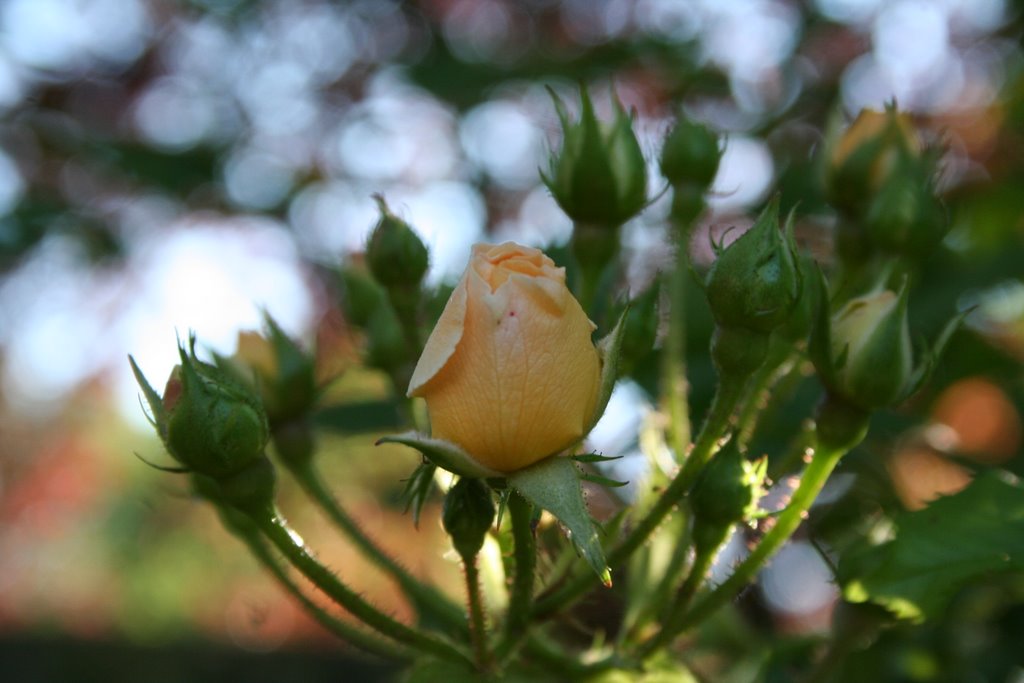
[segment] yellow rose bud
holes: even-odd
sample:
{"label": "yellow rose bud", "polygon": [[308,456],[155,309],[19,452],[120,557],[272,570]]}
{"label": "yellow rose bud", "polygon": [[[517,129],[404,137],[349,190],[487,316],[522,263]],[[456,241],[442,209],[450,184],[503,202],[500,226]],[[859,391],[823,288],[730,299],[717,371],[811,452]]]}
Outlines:
{"label": "yellow rose bud", "polygon": [[514,472],[568,447],[583,437],[597,405],[602,364],[590,336],[595,328],[565,284],[565,271],[540,251],[509,242],[498,246],[475,244],[465,274],[449,300],[420,357],[409,386],[408,396],[426,398],[434,438],[452,441],[485,466],[501,472]]}

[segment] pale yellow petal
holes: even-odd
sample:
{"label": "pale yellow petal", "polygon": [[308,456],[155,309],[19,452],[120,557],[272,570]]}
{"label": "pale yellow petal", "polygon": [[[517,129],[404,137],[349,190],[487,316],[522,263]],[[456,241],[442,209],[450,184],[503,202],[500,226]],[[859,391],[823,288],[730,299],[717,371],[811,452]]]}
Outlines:
{"label": "pale yellow petal", "polygon": [[467,274],[467,303],[462,342],[432,383],[427,396],[434,436],[455,441],[487,466],[502,471],[515,471],[560,450],[579,440],[596,399],[600,368],[597,353],[590,338],[593,325],[562,284],[543,277],[527,277],[516,270],[492,293],[486,279],[472,271]]}
{"label": "pale yellow petal", "polygon": [[464,334],[463,329],[466,317],[467,303],[466,276],[465,275],[453,292],[427,342],[414,370],[407,393],[410,397],[423,395],[424,386],[437,375],[454,354]]}

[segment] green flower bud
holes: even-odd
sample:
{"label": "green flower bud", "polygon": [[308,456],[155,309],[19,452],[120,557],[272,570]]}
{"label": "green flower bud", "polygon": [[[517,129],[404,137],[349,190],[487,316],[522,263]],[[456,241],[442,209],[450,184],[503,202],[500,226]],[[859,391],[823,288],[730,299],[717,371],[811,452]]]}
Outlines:
{"label": "green flower bud", "polygon": [[868,206],[864,220],[867,234],[871,241],[885,251],[914,258],[923,258],[935,248],[946,234],[949,224],[946,212],[940,200],[934,193],[930,164],[908,154],[903,154],[895,170]]}
{"label": "green flower bud", "polygon": [[239,383],[221,369],[199,361],[195,356],[194,346],[189,353],[180,347],[181,364],[174,369],[168,381],[163,397],[159,397],[142,375],[131,358],[133,369],[153,412],[154,423],[169,453],[179,462],[191,471],[219,479],[240,471],[262,456],[269,437],[268,421],[259,398],[252,390]]}
{"label": "green flower bud", "polygon": [[844,432],[855,433],[860,415],[900,402],[919,389],[928,379],[947,344],[970,310],[963,311],[950,320],[932,344],[921,349],[920,359],[915,365],[910,337],[907,314],[909,291],[905,282],[898,294],[888,290],[880,290],[850,301],[834,316],[831,311],[827,285],[819,270],[815,280],[818,297],[818,309],[808,348],[810,358],[827,390],[827,402],[835,404],[830,419],[837,426],[833,431],[838,435]]}
{"label": "green flower bud", "polygon": [[802,273],[793,236],[792,216],[787,222],[785,233],[780,232],[778,218],[778,199],[776,196],[762,213],[752,228],[719,253],[707,277],[705,286],[707,298],[716,322],[720,327],[738,327],[767,334],[785,322],[790,316],[799,301],[802,289]]}
{"label": "green flower bud", "polygon": [[749,462],[740,451],[734,439],[730,439],[706,466],[696,481],[690,498],[694,519],[694,539],[697,551],[713,551],[724,539],[734,524],[749,518],[757,512],[757,503],[763,493],[762,486],[765,478],[767,459],[762,459],[756,462]]}
{"label": "green flower bud", "polygon": [[906,395],[913,372],[913,357],[907,315],[908,289],[905,284],[899,294],[886,290],[851,300],[833,317],[831,332],[831,349],[833,362],[835,390],[853,403],[867,409],[879,408],[895,403]]}
{"label": "green flower bud", "polygon": [[223,368],[233,362],[241,365],[255,375],[256,383],[269,419],[272,424],[278,424],[306,415],[316,401],[318,394],[313,356],[304,350],[282,330],[269,314],[265,314],[267,335],[263,336],[254,332],[243,332],[239,334],[237,352],[232,359],[218,359],[218,365]]}
{"label": "green flower bud", "polygon": [[848,214],[856,216],[862,215],[874,194],[888,182],[899,155],[906,154],[917,156],[921,154],[921,143],[911,121],[907,115],[891,107],[884,112],[864,109],[826,154],[828,158],[825,176],[826,195],[830,203]]}
{"label": "green flower bud", "polygon": [[380,209],[381,215],[369,239],[366,251],[369,268],[376,281],[387,288],[400,288],[413,289],[418,288],[428,268],[429,260],[427,248],[408,224],[391,213],[381,195],[375,197]]}
{"label": "green flower bud", "polygon": [[581,88],[581,115],[579,121],[570,121],[563,102],[551,92],[563,132],[562,150],[551,156],[548,175],[541,173],[542,178],[559,205],[568,216],[578,223],[615,227],[624,223],[642,210],[646,202],[646,164],[629,117],[618,100],[614,98],[615,118],[610,124],[598,120],[587,92]]}
{"label": "green flower bud", "polygon": [[464,561],[471,562],[483,545],[487,533],[493,522],[496,511],[491,491],[481,479],[463,477],[448,491],[444,503],[442,517],[443,526],[452,539],[454,547]]}
{"label": "green flower bud", "polygon": [[660,164],[662,173],[673,187],[686,184],[693,185],[704,191],[709,187],[717,172],[722,154],[718,135],[706,126],[680,117],[673,129],[669,133],[663,146]]}
{"label": "green flower bud", "polygon": [[387,306],[386,293],[369,275],[364,269],[351,266],[346,266],[341,269],[339,273],[342,290],[342,303],[345,316],[350,322],[359,327],[366,327],[374,313],[382,306]]}

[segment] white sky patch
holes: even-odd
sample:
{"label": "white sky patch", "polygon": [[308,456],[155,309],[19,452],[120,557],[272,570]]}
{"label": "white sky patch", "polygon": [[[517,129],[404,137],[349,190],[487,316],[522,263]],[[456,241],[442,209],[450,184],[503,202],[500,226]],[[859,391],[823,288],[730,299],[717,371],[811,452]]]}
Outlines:
{"label": "white sky patch", "polygon": [[831,570],[814,547],[804,541],[795,541],[785,545],[762,572],[760,581],[761,589],[767,603],[775,610],[792,614],[808,614],[822,609],[838,597],[838,590],[834,582]]}
{"label": "white sky patch", "polygon": [[772,182],[774,175],[774,165],[771,154],[766,144],[762,141],[742,136],[731,136],[727,139],[718,171],[712,185],[708,200],[709,206],[718,211],[743,208],[755,205],[764,198]]}
{"label": "white sky patch", "polygon": [[282,226],[266,219],[209,217],[180,222],[165,231],[148,235],[134,246],[123,270],[90,272],[77,261],[72,248],[58,240],[40,250],[36,257],[6,282],[0,293],[0,305],[14,313],[2,319],[0,342],[7,348],[2,387],[13,408],[26,415],[42,415],[57,407],[64,394],[91,377],[107,372],[112,379],[116,400],[126,417],[141,423],[137,389],[126,359],[130,352],[159,391],[177,360],[176,334],[185,342],[191,329],[197,333],[200,348],[232,353],[240,330],[261,327],[263,307],[290,333],[299,334],[310,325],[314,310],[294,246]]}

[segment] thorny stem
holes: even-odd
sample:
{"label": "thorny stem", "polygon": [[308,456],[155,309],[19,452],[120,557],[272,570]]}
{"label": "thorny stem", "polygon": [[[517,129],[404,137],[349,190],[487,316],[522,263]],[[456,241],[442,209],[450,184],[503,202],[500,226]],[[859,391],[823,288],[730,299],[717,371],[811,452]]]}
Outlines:
{"label": "thorny stem", "polygon": [[477,557],[465,557],[463,561],[467,592],[470,627],[470,637],[478,670],[482,672],[489,670],[491,666],[490,657],[488,652],[486,626],[477,561]]}
{"label": "thorny stem", "polygon": [[343,640],[368,653],[386,659],[399,662],[410,662],[413,657],[409,651],[391,644],[359,629],[332,615],[306,595],[292,579],[274,556],[254,527],[235,524],[228,524],[234,534],[246,543],[252,554],[271,574],[284,589],[291,595],[326,629]]}
{"label": "thorny stem", "polygon": [[435,617],[448,627],[462,631],[466,628],[465,618],[460,609],[432,587],[421,582],[411,575],[395,560],[380,548],[362,529],[359,525],[344,509],[327,489],[312,463],[303,463],[292,468],[292,472],[305,492],[310,495],[328,516],[351,540],[364,555],[393,578],[421,616]]}
{"label": "thorny stem", "polygon": [[521,641],[528,633],[530,606],[532,602],[537,560],[536,540],[532,526],[533,509],[531,503],[514,491],[508,498],[508,509],[512,528],[515,571],[506,619],[504,636],[496,651],[498,658],[502,660],[512,655]]}
{"label": "thorny stem", "polygon": [[353,615],[382,634],[406,646],[454,662],[471,663],[468,657],[452,644],[437,637],[415,630],[388,616],[370,604],[345,584],[331,571],[321,564],[308,552],[300,537],[291,530],[287,523],[276,510],[268,509],[263,513],[253,517],[253,521],[287,560],[334,601]]}
{"label": "thorny stem", "polygon": [[769,390],[786,374],[792,369],[792,353],[785,355],[779,362],[767,362],[760,367],[753,376],[747,394],[740,407],[737,419],[737,429],[736,434],[737,444],[742,450],[749,444],[759,423],[759,418],[764,412]]}
{"label": "thorny stem", "polygon": [[690,454],[669,490],[678,484],[678,492],[672,495],[677,499],[690,490],[700,472],[714,454],[716,445],[728,429],[730,419],[735,408],[743,394],[746,379],[725,376],[721,377],[704,425],[701,430]]}
{"label": "thorny stem", "polygon": [[676,624],[681,618],[706,577],[720,546],[697,553],[687,576],[675,597],[669,609],[664,612],[665,616],[661,630],[653,637],[638,648],[637,658],[642,660],[668,643],[675,632]]}

